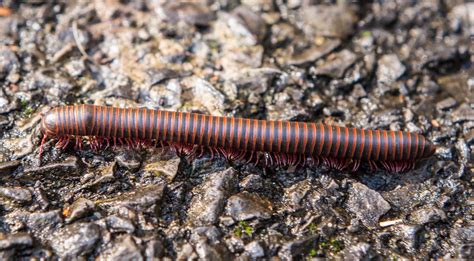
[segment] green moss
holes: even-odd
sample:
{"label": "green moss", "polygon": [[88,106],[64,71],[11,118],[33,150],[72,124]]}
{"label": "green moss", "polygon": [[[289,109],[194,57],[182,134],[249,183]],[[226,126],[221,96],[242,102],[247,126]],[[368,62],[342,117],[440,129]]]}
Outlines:
{"label": "green moss", "polygon": [[310,250],[308,254],[308,257],[312,258],[317,256],[318,254],[317,250],[313,248],[311,249]]}
{"label": "green moss", "polygon": [[30,106],[28,101],[26,99],[22,99],[20,100],[21,112],[22,110],[21,115],[24,118],[28,118],[34,113],[35,109],[31,106]]}
{"label": "green moss", "polygon": [[234,230],[234,235],[238,237],[242,237],[242,236],[246,235],[249,237],[251,237],[253,233],[253,229],[251,226],[250,227],[246,221],[240,221]]}
{"label": "green moss", "polygon": [[315,248],[310,248],[307,255],[308,259],[315,257],[324,257],[333,256],[340,252],[343,248],[343,242],[334,238],[333,238],[329,240],[320,240]]}
{"label": "green moss", "polygon": [[339,240],[335,239],[331,239],[329,242],[329,245],[330,249],[333,253],[337,253],[341,251],[343,247],[343,242]]}
{"label": "green moss", "polygon": [[20,102],[22,110],[27,107],[28,103],[29,102],[25,99],[21,99]]}
{"label": "green moss", "polygon": [[312,233],[310,234],[315,234],[317,231],[317,225],[315,223],[311,223],[308,227],[308,230]]}
{"label": "green moss", "polygon": [[361,37],[370,37],[372,35],[371,31],[366,30],[364,31],[363,31],[360,33]]}

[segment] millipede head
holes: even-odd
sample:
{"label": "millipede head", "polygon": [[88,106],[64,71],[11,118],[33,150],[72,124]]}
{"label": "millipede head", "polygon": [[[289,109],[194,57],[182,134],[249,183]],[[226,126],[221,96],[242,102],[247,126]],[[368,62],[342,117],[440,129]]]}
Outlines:
{"label": "millipede head", "polygon": [[53,109],[48,112],[44,114],[41,115],[41,131],[42,131],[44,135],[51,136],[57,136],[59,135],[57,126],[59,121],[57,114],[56,109]]}
{"label": "millipede head", "polygon": [[436,147],[433,143],[429,142],[428,141],[427,147],[428,147],[427,151],[426,156],[427,157],[434,155],[436,151]]}

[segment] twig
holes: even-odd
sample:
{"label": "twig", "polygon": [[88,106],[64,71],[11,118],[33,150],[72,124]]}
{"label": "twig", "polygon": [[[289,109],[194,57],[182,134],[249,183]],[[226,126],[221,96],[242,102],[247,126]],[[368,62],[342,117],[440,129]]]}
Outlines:
{"label": "twig", "polygon": [[78,30],[77,23],[75,20],[72,23],[73,33],[74,39],[77,47],[83,56],[90,61],[92,61],[92,60],[86,52],[81,43],[79,40]]}

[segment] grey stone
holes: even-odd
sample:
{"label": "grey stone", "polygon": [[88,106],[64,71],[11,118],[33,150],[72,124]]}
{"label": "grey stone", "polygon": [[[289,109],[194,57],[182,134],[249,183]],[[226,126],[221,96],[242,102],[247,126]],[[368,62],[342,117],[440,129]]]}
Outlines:
{"label": "grey stone", "polygon": [[134,150],[125,150],[127,151],[123,151],[116,156],[116,158],[118,165],[132,172],[136,172],[140,168],[142,161],[141,155],[140,155],[138,151]]}
{"label": "grey stone", "polygon": [[347,5],[315,5],[309,6],[300,9],[300,16],[299,16],[304,24],[303,29],[307,35],[316,36],[324,36],[340,38],[344,38],[353,33],[353,27],[358,20],[357,16],[351,8]]}
{"label": "grey stone", "polygon": [[181,162],[181,158],[171,151],[168,153],[155,153],[148,158],[144,160],[142,170],[144,176],[149,175],[156,177],[164,177],[168,182],[172,182],[177,174],[179,169],[179,166]]}
{"label": "grey stone", "polygon": [[342,78],[349,67],[353,65],[357,58],[357,56],[349,50],[345,49],[337,53],[330,54],[325,61],[316,67],[312,73],[316,75],[325,75],[334,78]]}
{"label": "grey stone", "polygon": [[99,204],[100,206],[107,207],[111,209],[116,209],[124,207],[136,211],[150,213],[155,214],[159,212],[159,207],[163,194],[164,187],[163,183],[158,185],[154,184],[139,188],[137,188],[130,192],[121,195],[111,199],[105,200]]}
{"label": "grey stone", "polygon": [[238,92],[243,93],[246,95],[249,95],[249,93],[263,94],[271,87],[275,79],[282,74],[282,71],[276,69],[270,68],[259,68],[255,69],[251,68],[249,69],[245,69],[241,71],[237,74],[232,75],[228,80],[236,85]]}
{"label": "grey stone", "polygon": [[138,260],[136,261],[144,260],[141,250],[133,238],[129,235],[123,235],[125,236],[120,236],[115,239],[113,244],[111,248],[106,250],[102,253],[100,257],[107,260]]}
{"label": "grey stone", "polygon": [[25,168],[24,173],[28,175],[33,176],[40,174],[45,174],[68,175],[72,175],[77,174],[80,170],[77,157],[73,156],[72,156],[65,158],[62,162],[54,163],[50,163],[46,165],[39,167],[35,167]]}
{"label": "grey stone", "polygon": [[[19,159],[33,152],[35,147],[35,146],[32,141],[32,137],[31,134],[25,136],[16,138],[8,139],[4,139],[3,146],[3,148],[7,149],[12,152],[13,152],[12,159]],[[6,110],[9,111],[9,109]]]}
{"label": "grey stone", "polygon": [[357,99],[359,99],[367,96],[367,93],[364,88],[361,84],[355,84],[352,91],[351,96]]}
{"label": "grey stone", "polygon": [[450,147],[439,146],[436,150],[436,155],[441,158],[445,160],[452,160],[453,156],[452,148]]}
{"label": "grey stone", "polygon": [[191,201],[189,210],[188,211],[188,221],[196,226],[211,225],[217,222],[224,209],[227,197],[236,189],[238,180],[236,171],[232,168],[228,168],[228,169],[209,175],[201,185],[195,189],[194,196]]}
{"label": "grey stone", "polygon": [[436,208],[425,208],[416,211],[412,213],[411,218],[418,224],[422,224],[420,225],[431,223],[437,223],[435,222],[446,220],[446,215],[443,210]]}
{"label": "grey stone", "polygon": [[[474,144],[474,129],[471,129],[468,133],[464,135],[464,138],[467,144],[471,145]],[[1,169],[0,171],[1,173]]]}
{"label": "grey stone", "polygon": [[302,65],[313,62],[323,57],[331,52],[335,49],[340,46],[341,42],[338,40],[326,40],[324,43],[318,46],[312,46],[308,48],[294,52],[290,58],[285,61],[289,65]]}
{"label": "grey stone", "polygon": [[220,243],[218,242],[222,239],[222,234],[219,229],[215,226],[208,226],[204,227],[197,227],[193,229],[192,234],[190,238],[190,242],[196,244],[201,240],[203,239],[212,244]]}
{"label": "grey stone", "polygon": [[462,3],[454,6],[448,15],[448,19],[450,20],[451,27],[455,30],[462,28],[466,35],[472,34],[474,31],[474,3],[470,2],[465,2],[467,3]]}
{"label": "grey stone", "polygon": [[303,237],[300,239],[294,240],[283,244],[280,251],[278,253],[279,257],[286,260],[290,260],[292,257],[301,255],[307,253],[309,249],[315,248],[317,244],[319,241],[319,235],[310,235],[312,236]]}
{"label": "grey stone", "polygon": [[178,247],[177,252],[177,260],[193,260],[198,258],[198,256],[194,249],[192,245],[188,243],[186,243],[181,246],[182,247]]}
{"label": "grey stone", "polygon": [[195,104],[198,108],[203,109],[212,115],[223,115],[224,111],[225,96],[218,90],[206,80],[196,77],[190,77],[183,80],[182,83],[187,89],[191,91],[192,95],[192,104]]}
{"label": "grey stone", "polygon": [[83,198],[80,198],[75,201],[74,201],[72,205],[66,208],[63,212],[66,218],[65,220],[68,224],[78,219],[85,217],[91,213],[94,209],[95,205],[91,200]]}
{"label": "grey stone", "polygon": [[163,243],[161,240],[153,239],[149,241],[148,241],[146,245],[145,254],[145,260],[149,260],[158,258],[162,258],[165,250]]}
{"label": "grey stone", "polygon": [[233,196],[229,198],[227,204],[226,209],[226,213],[232,217],[235,221],[247,220],[255,218],[259,220],[262,219],[269,219],[272,215],[273,212],[271,203],[267,200],[261,197],[256,194],[252,194],[244,191]]}
{"label": "grey stone", "polygon": [[73,77],[78,77],[82,75],[85,71],[86,69],[85,64],[83,60],[73,60],[71,61],[65,65],[65,68],[69,75]]}
{"label": "grey stone", "polygon": [[390,210],[390,204],[377,192],[360,183],[354,183],[349,191],[349,198],[347,203],[348,209],[352,212],[361,220],[363,224],[369,228],[373,228],[377,226],[379,218]]}
{"label": "grey stone", "polygon": [[164,107],[172,109],[176,109],[182,106],[182,102],[181,97],[183,91],[180,82],[176,79],[172,79],[167,82],[160,84],[155,85],[150,88],[149,95],[150,98],[154,103]]}
{"label": "grey stone", "polygon": [[348,246],[341,254],[342,259],[345,260],[372,260],[377,256],[375,252],[372,249],[370,244],[363,242],[354,245]]}
{"label": "grey stone", "polygon": [[19,204],[27,204],[31,202],[32,200],[32,194],[30,190],[26,188],[18,187],[0,187],[0,198],[3,198],[7,200],[12,201]]}
{"label": "grey stone", "polygon": [[10,231],[15,232],[19,230],[28,229],[29,232],[35,236],[41,239],[45,239],[49,237],[60,225],[63,221],[61,214],[59,210],[55,210],[47,212],[36,212],[32,213],[24,211],[15,211],[10,213],[5,216],[5,223],[9,225]]}
{"label": "grey stone", "polygon": [[388,54],[382,56],[378,61],[378,66],[376,74],[378,83],[384,85],[389,85],[396,81],[400,77],[404,74],[406,68],[400,61],[398,57],[394,54]]}
{"label": "grey stone", "polygon": [[79,256],[84,256],[92,252],[97,245],[96,244],[100,238],[100,234],[101,235],[99,226],[93,223],[74,223],[76,224],[69,225],[55,232],[53,236],[50,240],[50,244],[53,249],[58,256],[65,258],[71,258]]}
{"label": "grey stone", "polygon": [[450,237],[453,242],[460,244],[472,242],[472,241],[474,237],[474,226],[472,225],[468,225],[464,227],[456,227],[451,229],[450,232]]}
{"label": "grey stone", "polygon": [[190,2],[168,2],[164,7],[164,11],[167,17],[171,23],[176,23],[179,21],[183,21],[190,24],[200,26],[207,26],[211,21],[215,19],[215,15],[206,5],[198,3]]}
{"label": "grey stone", "polygon": [[457,109],[452,112],[451,116],[453,120],[454,123],[469,121],[474,121],[474,109],[467,103],[462,103]]}
{"label": "grey stone", "polygon": [[393,230],[397,237],[398,238],[400,239],[402,244],[408,252],[413,253],[417,250],[421,243],[422,238],[421,235],[421,228],[423,228],[419,225],[410,225],[402,224],[394,227],[393,226]]}
{"label": "grey stone", "polygon": [[453,178],[459,178],[463,177],[468,167],[468,163],[470,162],[471,156],[470,149],[469,147],[463,139],[458,139],[458,140],[455,144],[455,149],[458,156],[459,167],[459,171],[454,176],[453,174]]}
{"label": "grey stone", "polygon": [[0,250],[13,249],[18,249],[25,248],[29,247],[33,245],[33,241],[32,237],[28,234],[26,233],[6,234],[0,233]]}
{"label": "grey stone", "polygon": [[0,174],[3,175],[8,175],[8,174],[19,166],[20,166],[21,162],[18,160],[13,160],[11,161],[1,162],[0,165]]}
{"label": "grey stone", "polygon": [[444,110],[448,110],[456,106],[457,105],[457,101],[453,98],[451,96],[440,101],[436,104],[436,108],[441,111]]}
{"label": "grey stone", "polygon": [[306,196],[311,189],[312,189],[312,185],[310,181],[306,180],[297,183],[286,189],[285,190],[285,199],[288,203],[288,205],[291,209],[296,210],[302,207],[302,201]]}
{"label": "grey stone", "polygon": [[239,184],[242,189],[248,191],[258,191],[264,187],[264,182],[265,182],[261,176],[262,175],[255,174],[252,174],[245,176]]}
{"label": "grey stone", "polygon": [[105,221],[110,232],[117,233],[124,232],[130,234],[134,232],[135,231],[135,227],[131,220],[114,215],[112,215],[105,218]]}
{"label": "grey stone", "polygon": [[177,71],[166,68],[160,69],[152,68],[148,70],[147,69],[148,83],[151,86],[162,83],[170,79],[180,78],[180,77],[188,75]]}
{"label": "grey stone", "polygon": [[253,241],[245,246],[245,251],[254,259],[261,258],[265,256],[265,251],[264,249],[258,241]]}
{"label": "grey stone", "polygon": [[232,15],[237,19],[238,24],[234,24],[231,28],[235,34],[241,35],[247,39],[246,42],[256,44],[261,42],[264,38],[266,34],[266,26],[265,22],[260,15],[252,11],[251,9],[244,5],[240,5],[232,11]]}
{"label": "grey stone", "polygon": [[0,79],[4,79],[4,78],[17,72],[20,68],[20,63],[16,55],[10,48],[2,46],[0,46]]}
{"label": "grey stone", "polygon": [[224,244],[222,243],[214,245],[210,245],[204,241],[200,241],[200,242],[196,244],[195,248],[198,255],[201,260],[230,260],[232,259],[232,255]]}

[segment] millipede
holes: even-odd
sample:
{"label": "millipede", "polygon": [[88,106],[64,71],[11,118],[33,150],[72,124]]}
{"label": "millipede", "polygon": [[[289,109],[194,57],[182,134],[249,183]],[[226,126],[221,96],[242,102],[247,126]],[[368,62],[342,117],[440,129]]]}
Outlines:
{"label": "millipede", "polygon": [[180,154],[196,156],[208,152],[221,155],[230,161],[243,160],[256,163],[261,162],[271,165],[297,165],[325,163],[330,167],[340,170],[349,169],[356,171],[362,162],[366,162],[372,169],[380,167],[393,172],[403,172],[414,168],[416,162],[434,154],[435,146],[421,135],[409,132],[352,128],[315,123],[288,121],[278,121],[212,116],[203,114],[157,110],[142,108],[123,108],[82,104],[80,105],[55,107],[42,116],[41,127],[43,135],[40,151],[41,156],[45,140],[52,138],[57,139],[57,147],[64,148],[73,140],[80,149],[85,138],[93,149],[120,144],[131,146],[138,144],[148,144],[154,146],[168,146],[174,148]]}

